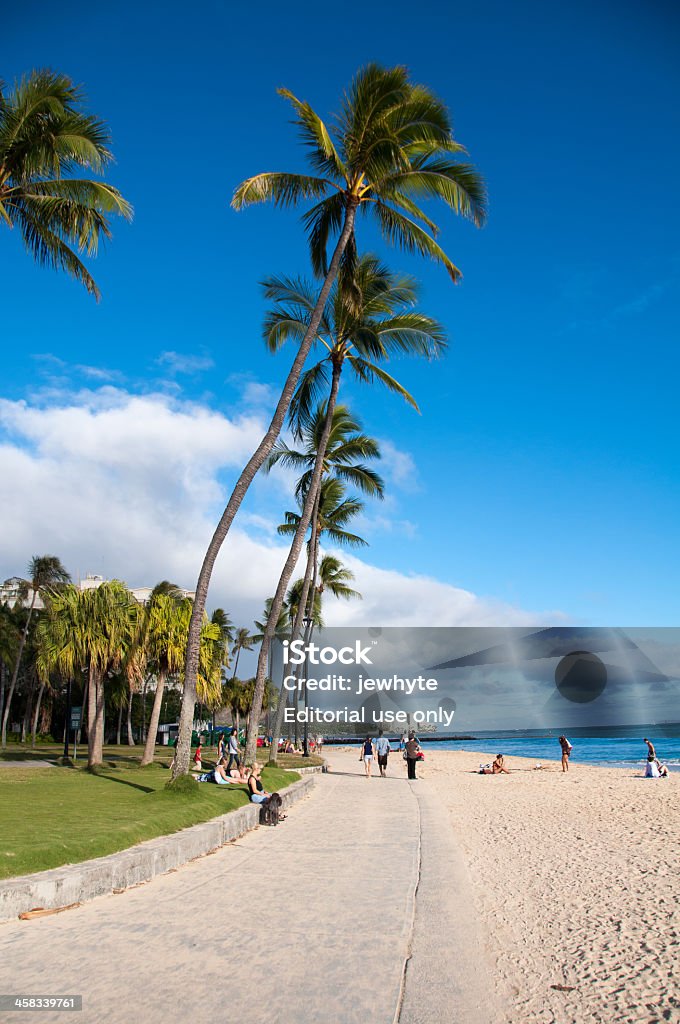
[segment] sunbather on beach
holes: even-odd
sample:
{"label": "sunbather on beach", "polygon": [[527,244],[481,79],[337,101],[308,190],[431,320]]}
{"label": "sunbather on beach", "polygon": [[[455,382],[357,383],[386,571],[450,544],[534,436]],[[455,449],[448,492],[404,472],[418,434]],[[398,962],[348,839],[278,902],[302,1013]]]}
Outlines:
{"label": "sunbather on beach", "polygon": [[510,774],[510,770],[504,765],[504,755],[500,752],[491,765],[480,766],[479,774],[489,775],[502,774],[500,773]]}

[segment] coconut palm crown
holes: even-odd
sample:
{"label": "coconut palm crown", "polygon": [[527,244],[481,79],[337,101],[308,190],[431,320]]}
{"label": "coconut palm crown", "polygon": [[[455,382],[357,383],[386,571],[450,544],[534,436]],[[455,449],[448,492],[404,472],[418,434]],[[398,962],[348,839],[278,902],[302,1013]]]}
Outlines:
{"label": "coconut palm crown", "polygon": [[117,214],[131,220],[132,208],[117,189],[103,181],[74,176],[82,167],[100,174],[112,160],[110,132],[104,122],[82,111],[82,91],[65,75],[47,69],[34,71],[16,82],[9,92],[0,84],[0,222],[19,229],[26,247],[38,264],[65,271],[79,280],[98,301],[101,292],[77,253],[95,256],[101,237],[111,237],[110,217]]}
{"label": "coconut palm crown", "polygon": [[[339,111],[327,125],[306,101],[301,101],[285,88],[278,91],[294,108],[297,126],[315,175],[280,172],[260,173],[238,185],[231,204],[237,209],[267,200],[281,206],[295,205],[304,200],[319,200],[302,218],[308,234],[313,271],[323,277],[328,271],[327,251],[331,237],[340,234],[348,208],[375,218],[386,241],[441,262],[455,282],[461,273],[436,241],[438,228],[419,204],[431,198],[441,200],[455,212],[481,226],[486,217],[486,194],[483,180],[472,165],[460,159],[466,149],[454,139],[451,119],[445,105],[425,86],[411,83],[406,67],[385,68],[372,62],[359,71],[344,97]],[[353,232],[344,255],[349,263],[355,254]]]}
{"label": "coconut palm crown", "polygon": [[[418,412],[418,405],[412,395],[379,364],[395,357],[416,355],[431,360],[443,354],[447,344],[445,329],[438,321],[416,309],[419,287],[414,277],[393,272],[373,254],[366,254],[357,259],[350,278],[346,271],[342,272],[332,289],[316,333],[315,342],[324,354],[321,359],[303,373],[289,411],[290,422],[298,436],[313,416],[315,400],[330,390],[332,370],[348,364],[355,378],[364,383],[377,383],[402,397]],[[300,341],[308,328],[316,300],[316,288],[303,278],[273,276],[263,281],[265,296],[276,304],[265,315],[263,334],[266,346],[275,352],[288,340]]]}

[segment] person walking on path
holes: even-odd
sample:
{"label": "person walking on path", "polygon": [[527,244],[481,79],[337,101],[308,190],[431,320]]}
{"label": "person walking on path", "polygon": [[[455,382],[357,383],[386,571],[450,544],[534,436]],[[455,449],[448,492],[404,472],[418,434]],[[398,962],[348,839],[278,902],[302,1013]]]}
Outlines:
{"label": "person walking on path", "polygon": [[566,773],[569,769],[569,758],[573,748],[566,736],[562,735],[559,738],[562,754],[562,771]]}
{"label": "person walking on path", "polygon": [[375,745],[379,768],[381,777],[386,777],[386,772],[388,760],[388,756],[390,752],[390,742],[383,734],[383,730],[380,730]]}
{"label": "person walking on path", "polygon": [[409,780],[416,780],[416,767],[417,757],[421,749],[419,745],[414,732],[409,733],[405,751],[407,766]]}
{"label": "person walking on path", "polygon": [[399,749],[401,751],[405,751],[408,740],[408,735],[404,732],[400,738]]}
{"label": "person walking on path", "polygon": [[365,740],[362,745],[362,750],[361,759],[364,763],[366,777],[371,778],[371,770],[374,754],[374,749],[372,741],[369,735],[367,735]]}
{"label": "person walking on path", "polygon": [[234,727],[229,737],[228,746],[228,751],[229,757],[227,767],[227,772],[231,769],[233,761],[238,769],[240,765],[238,735]]}

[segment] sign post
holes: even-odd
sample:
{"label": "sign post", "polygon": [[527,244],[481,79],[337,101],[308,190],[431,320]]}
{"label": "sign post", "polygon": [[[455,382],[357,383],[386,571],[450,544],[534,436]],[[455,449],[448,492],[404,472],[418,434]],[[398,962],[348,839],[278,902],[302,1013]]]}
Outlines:
{"label": "sign post", "polygon": [[77,757],[77,749],[76,745],[77,741],[77,734],[79,727],[80,729],[82,714],[82,706],[72,706],[70,710],[70,729],[74,730],[74,762]]}

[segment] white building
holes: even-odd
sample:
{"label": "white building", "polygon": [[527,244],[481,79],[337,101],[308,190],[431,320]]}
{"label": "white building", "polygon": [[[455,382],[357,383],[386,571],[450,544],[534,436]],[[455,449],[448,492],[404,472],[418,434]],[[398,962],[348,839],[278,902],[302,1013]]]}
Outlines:
{"label": "white building", "polygon": [[[4,582],[0,587],[0,602],[13,607],[19,599],[23,589],[23,601],[24,607],[30,607],[33,596],[32,588],[25,581],[18,577],[12,577]],[[96,589],[104,583],[111,582],[101,575],[87,573],[85,578],[78,581],[77,585],[81,591]],[[143,586],[130,589],[135,599],[141,604],[147,604],[153,591],[153,587]],[[183,598],[195,599],[195,591],[186,590],[178,587],[179,592]],[[38,593],[35,603],[35,608],[42,609],[44,605]]]}

